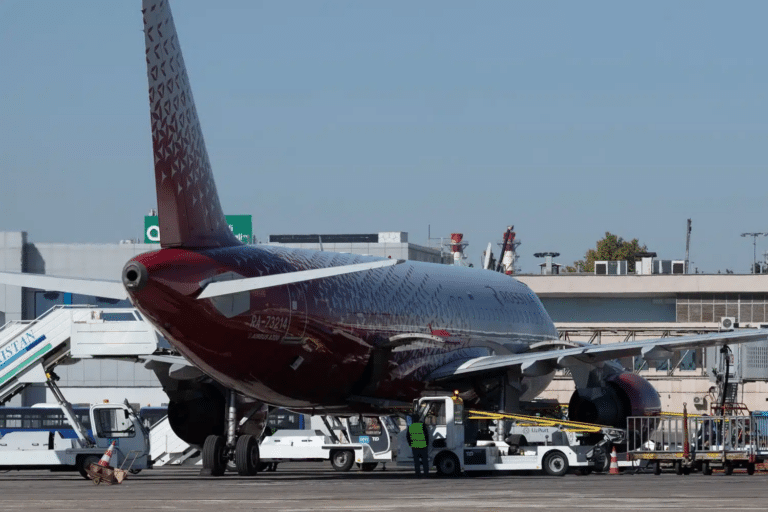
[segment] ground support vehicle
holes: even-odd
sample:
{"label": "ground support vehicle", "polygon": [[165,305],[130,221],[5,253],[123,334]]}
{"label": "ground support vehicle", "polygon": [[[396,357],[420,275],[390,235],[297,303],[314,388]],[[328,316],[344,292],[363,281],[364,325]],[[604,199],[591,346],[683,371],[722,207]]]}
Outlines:
{"label": "ground support vehicle", "polygon": [[712,474],[713,467],[721,469],[729,476],[735,468],[745,468],[750,475],[755,473],[756,465],[764,463],[768,457],[768,432],[761,425],[764,419],[756,416],[715,416],[664,415],[653,417],[628,417],[627,422],[629,435],[627,439],[627,459],[641,460],[653,465],[655,474],[660,474],[663,468],[673,468],[676,474],[688,475],[692,470],[699,470],[706,474]]}
{"label": "ground support vehicle", "polygon": [[[579,469],[585,472],[604,469],[608,444],[624,442],[624,432],[618,429],[567,421],[511,414],[476,411],[464,411],[462,400],[457,397],[423,397],[416,403],[417,416],[428,427],[430,443],[430,460],[440,475],[453,476],[463,473],[503,471],[526,471],[539,470],[551,476],[562,476],[571,469]],[[551,435],[545,444],[532,444],[521,434],[509,434],[510,427],[525,426],[554,427]],[[413,457],[407,441],[407,430],[402,430],[398,437],[398,466],[413,466]],[[589,432],[602,435],[602,441],[596,445],[570,445],[567,430],[578,432]],[[495,435],[488,426],[491,422],[495,423]]]}
{"label": "ground support vehicle", "polygon": [[278,463],[290,461],[329,460],[336,471],[348,471],[356,462],[363,471],[372,471],[380,463],[393,461],[393,446],[392,437],[396,427],[389,417],[338,418],[325,416],[312,416],[310,430],[279,430],[263,439],[260,445],[260,462],[267,468],[274,469]]}
{"label": "ground support vehicle", "polygon": [[59,389],[49,375],[48,383],[58,401],[63,412],[76,434],[76,438],[65,438],[57,431],[26,431],[10,432],[0,437],[0,470],[44,469],[57,470],[76,470],[87,479],[87,471],[92,463],[97,463],[110,444],[115,441],[113,460],[118,466],[128,458],[135,459],[130,468],[135,471],[150,467],[149,452],[149,434],[138,417],[127,404],[99,404],[91,406],[89,412],[92,429],[92,437],[74,414],[71,406],[63,397]]}

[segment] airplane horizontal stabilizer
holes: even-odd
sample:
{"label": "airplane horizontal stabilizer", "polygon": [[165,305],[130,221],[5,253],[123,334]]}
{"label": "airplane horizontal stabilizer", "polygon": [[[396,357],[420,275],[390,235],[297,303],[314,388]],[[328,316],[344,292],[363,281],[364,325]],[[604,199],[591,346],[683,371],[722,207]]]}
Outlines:
{"label": "airplane horizontal stabilizer", "polygon": [[106,298],[122,300],[128,299],[128,295],[121,281],[112,281],[77,278],[70,278],[28,273],[22,273],[0,272],[0,285],[7,285],[87,295]]}
{"label": "airplane horizontal stabilizer", "polygon": [[713,346],[768,340],[768,329],[744,329],[735,331],[689,336],[669,337],[637,341],[595,345],[586,344],[579,347],[556,350],[505,355],[479,357],[463,361],[457,361],[436,370],[429,375],[429,380],[441,380],[487,373],[498,373],[499,371],[519,367],[523,375],[539,375],[545,368],[549,371],[584,364],[594,364],[623,357],[640,356],[646,355],[655,357],[659,354],[668,354],[676,351]]}
{"label": "airplane horizontal stabilizer", "polygon": [[388,259],[358,264],[346,265],[302,271],[266,276],[214,282],[208,283],[198,298],[202,299],[232,294],[311,280],[380,268],[396,265],[404,262],[404,260]]}

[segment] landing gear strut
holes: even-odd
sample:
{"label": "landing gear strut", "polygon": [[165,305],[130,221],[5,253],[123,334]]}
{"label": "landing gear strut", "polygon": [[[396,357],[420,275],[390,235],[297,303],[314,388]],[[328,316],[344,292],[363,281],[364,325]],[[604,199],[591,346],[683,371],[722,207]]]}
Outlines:
{"label": "landing gear strut", "polygon": [[[237,436],[236,394],[231,389],[228,393],[227,426],[227,436],[211,435],[206,438],[203,448],[202,457],[203,467],[201,471],[201,476],[222,476],[231,462],[240,476],[253,476],[257,474],[261,466],[258,437],[250,434]],[[255,408],[251,414],[247,415],[241,423],[245,423],[256,410]]]}

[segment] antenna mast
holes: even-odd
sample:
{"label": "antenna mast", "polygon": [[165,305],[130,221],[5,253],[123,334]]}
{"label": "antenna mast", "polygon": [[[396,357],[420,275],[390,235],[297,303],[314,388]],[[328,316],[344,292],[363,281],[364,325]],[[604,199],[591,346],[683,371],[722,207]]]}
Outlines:
{"label": "antenna mast", "polygon": [[691,225],[691,221],[690,217],[687,221],[686,249],[685,256],[685,269],[684,273],[687,274],[689,273],[688,269],[689,265],[689,253],[690,243],[691,229],[692,231]]}

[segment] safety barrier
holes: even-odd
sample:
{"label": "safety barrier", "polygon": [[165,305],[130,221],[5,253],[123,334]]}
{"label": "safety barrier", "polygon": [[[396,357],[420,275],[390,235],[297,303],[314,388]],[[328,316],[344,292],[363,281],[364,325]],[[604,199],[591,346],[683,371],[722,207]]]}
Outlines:
{"label": "safety barrier", "polygon": [[713,455],[720,454],[719,460],[746,457],[753,458],[757,455],[768,455],[768,416],[723,416],[719,417],[699,416],[690,417],[672,416],[655,416],[653,417],[631,417],[627,419],[627,452],[643,459],[675,459],[679,458],[700,459],[704,458],[713,459]]}

